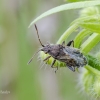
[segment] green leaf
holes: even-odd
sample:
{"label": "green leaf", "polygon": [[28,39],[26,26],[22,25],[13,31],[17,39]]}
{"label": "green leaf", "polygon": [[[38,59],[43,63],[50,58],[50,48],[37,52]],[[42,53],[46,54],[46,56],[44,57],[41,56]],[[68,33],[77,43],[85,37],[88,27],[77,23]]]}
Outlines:
{"label": "green leaf", "polygon": [[95,32],[99,34],[100,34],[100,21],[99,23],[93,22],[95,23],[91,22],[93,23],[89,22],[86,22],[88,23],[82,22],[84,23],[80,23],[80,25],[84,28],[89,30],[93,32]]}
{"label": "green leaf", "polygon": [[88,65],[90,65],[90,66],[99,70],[100,70],[100,60],[97,58],[88,54],[89,55],[85,55],[88,61]]}
{"label": "green leaf", "polygon": [[91,31],[89,31],[85,29],[84,29],[78,34],[77,35],[74,40],[74,46],[77,48],[79,48],[82,42],[85,37],[91,34]]}
{"label": "green leaf", "polygon": [[95,32],[99,34],[100,34],[100,15],[95,15],[91,16],[81,17],[72,22],[72,24],[70,25],[77,23],[82,27],[90,31]]}
{"label": "green leaf", "polygon": [[80,47],[81,51],[82,51],[86,54],[91,51],[91,50],[95,45],[96,47],[96,45],[100,40],[100,35],[96,33],[94,33],[81,45],[81,49]]}
{"label": "green leaf", "polygon": [[51,9],[46,12],[45,12],[38,17],[34,20],[33,20],[29,26],[29,27],[35,23],[36,22],[44,17],[48,16],[52,14],[66,10],[76,9],[81,8],[83,8],[91,6],[100,5],[100,1],[98,0],[96,1],[86,1],[73,3],[65,4]]}
{"label": "green leaf", "polygon": [[96,22],[100,23],[100,14],[96,15],[90,16],[81,17],[75,20],[71,23],[71,25],[76,23],[80,24],[84,22],[84,23],[93,22],[93,23]]}

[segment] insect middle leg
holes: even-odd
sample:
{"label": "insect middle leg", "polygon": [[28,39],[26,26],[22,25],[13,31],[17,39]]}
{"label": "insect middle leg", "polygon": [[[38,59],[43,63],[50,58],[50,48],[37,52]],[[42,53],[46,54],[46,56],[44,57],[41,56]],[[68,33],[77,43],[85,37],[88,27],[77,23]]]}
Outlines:
{"label": "insect middle leg", "polygon": [[[48,60],[49,60],[50,57],[52,56],[49,56],[45,58],[43,61],[46,61],[46,65]],[[55,64],[56,61],[56,59],[54,59],[51,65],[52,68],[54,68],[53,65]],[[58,67],[57,67],[57,70],[55,71],[56,74],[56,71],[58,70]],[[46,61],[47,60],[47,61]]]}
{"label": "insect middle leg", "polygon": [[73,44],[73,48],[74,46],[74,41],[72,40],[68,42],[67,46],[71,46],[72,42]]}
{"label": "insect middle leg", "polygon": [[[48,61],[51,56],[46,57],[43,61],[46,61],[46,65]],[[46,60],[47,60],[47,61]]]}
{"label": "insect middle leg", "polygon": [[[57,59],[54,59],[51,65],[52,68],[54,68],[53,65],[55,64],[56,60]],[[57,72],[58,68],[57,66],[57,70],[56,68],[55,73]]]}

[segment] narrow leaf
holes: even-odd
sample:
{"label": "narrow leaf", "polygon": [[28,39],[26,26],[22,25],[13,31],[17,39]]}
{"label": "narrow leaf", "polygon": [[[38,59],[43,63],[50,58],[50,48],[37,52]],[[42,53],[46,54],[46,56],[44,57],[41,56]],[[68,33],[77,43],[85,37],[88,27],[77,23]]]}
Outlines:
{"label": "narrow leaf", "polygon": [[100,22],[100,14],[98,15],[88,16],[77,18],[79,19],[74,20],[71,24],[71,25],[76,23],[80,23],[85,22],[83,23],[92,22]]}
{"label": "narrow leaf", "polygon": [[83,8],[91,6],[100,5],[100,1],[98,0],[96,1],[86,1],[73,3],[65,4],[51,9],[46,12],[45,12],[38,17],[34,20],[33,20],[29,26],[29,27],[39,20],[42,19],[42,18],[50,15],[61,11],[74,9]]}
{"label": "narrow leaf", "polygon": [[77,48],[79,48],[81,44],[85,37],[90,35],[91,33],[92,32],[85,29],[84,29],[75,37],[74,42],[74,46]]}
{"label": "narrow leaf", "polygon": [[84,28],[89,30],[93,32],[95,32],[99,34],[100,34],[100,23],[93,23],[87,22],[89,23],[80,23],[80,25]]}
{"label": "narrow leaf", "polygon": [[96,33],[93,33],[81,46],[81,51],[82,51],[86,54],[91,51],[94,46],[100,41],[100,35]]}

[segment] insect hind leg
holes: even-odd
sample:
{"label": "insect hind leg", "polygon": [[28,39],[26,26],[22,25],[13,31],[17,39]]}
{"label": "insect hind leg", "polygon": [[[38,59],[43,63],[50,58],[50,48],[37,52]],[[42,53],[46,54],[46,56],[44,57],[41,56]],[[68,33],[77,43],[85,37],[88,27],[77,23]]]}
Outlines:
{"label": "insect hind leg", "polygon": [[74,72],[75,72],[75,67],[69,66],[67,66],[68,68]]}
{"label": "insect hind leg", "polygon": [[74,46],[74,41],[72,40],[68,42],[67,46],[71,46],[72,42],[73,44],[73,48]]}
{"label": "insect hind leg", "polygon": [[56,60],[57,59],[54,59],[51,65],[52,68],[54,68],[53,65],[55,64]]}

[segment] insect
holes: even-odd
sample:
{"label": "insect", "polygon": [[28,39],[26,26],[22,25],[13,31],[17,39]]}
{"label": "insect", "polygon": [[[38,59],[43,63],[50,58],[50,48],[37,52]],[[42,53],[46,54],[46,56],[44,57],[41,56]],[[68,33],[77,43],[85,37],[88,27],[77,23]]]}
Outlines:
{"label": "insect", "polygon": [[[75,68],[77,68],[85,66],[87,64],[87,60],[83,54],[81,53],[79,49],[75,48],[74,47],[74,41],[73,40],[69,41],[70,42],[66,45],[65,46],[65,42],[64,40],[62,44],[49,44],[43,45],[39,37],[37,26],[35,24],[35,30],[36,28],[38,38],[40,43],[42,47],[37,53],[40,51],[42,51],[46,54],[48,54],[50,55],[43,60],[44,61],[46,61],[51,57],[55,58],[54,59],[51,65],[52,69],[56,61],[57,60],[65,63],[68,68],[74,72],[75,72]],[[32,61],[34,56],[36,53],[35,53],[28,63],[28,64]],[[70,47],[72,43],[73,43],[73,47]]]}

